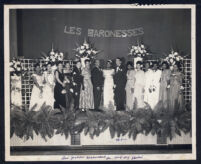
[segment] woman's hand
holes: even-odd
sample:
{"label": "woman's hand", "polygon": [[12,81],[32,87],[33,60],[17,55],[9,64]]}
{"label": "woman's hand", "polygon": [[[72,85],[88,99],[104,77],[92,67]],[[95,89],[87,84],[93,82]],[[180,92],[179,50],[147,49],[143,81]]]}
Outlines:
{"label": "woman's hand", "polygon": [[62,86],[65,87],[66,86],[65,83],[62,83]]}

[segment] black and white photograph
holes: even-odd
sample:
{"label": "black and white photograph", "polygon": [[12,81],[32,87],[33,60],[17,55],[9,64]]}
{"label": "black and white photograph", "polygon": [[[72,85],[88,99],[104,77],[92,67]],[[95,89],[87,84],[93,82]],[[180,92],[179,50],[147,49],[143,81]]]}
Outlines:
{"label": "black and white photograph", "polygon": [[195,5],[179,5],[64,5],[4,5],[4,82],[5,88],[4,92],[5,98],[5,155],[6,161],[123,161],[146,160],[196,160],[196,113],[195,60],[196,56],[195,47]]}

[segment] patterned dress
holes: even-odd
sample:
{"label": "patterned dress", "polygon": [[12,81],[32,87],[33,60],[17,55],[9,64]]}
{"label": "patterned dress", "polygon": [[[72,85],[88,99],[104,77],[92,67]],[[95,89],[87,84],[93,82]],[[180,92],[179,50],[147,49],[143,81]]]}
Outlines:
{"label": "patterned dress", "polygon": [[183,74],[180,72],[175,72],[170,75],[170,85],[169,102],[169,108],[170,112],[174,112],[173,113],[179,110],[183,110],[184,108],[184,100],[183,95],[181,89],[183,77]]}
{"label": "patterned dress", "polygon": [[163,69],[161,76],[160,90],[159,93],[159,102],[161,103],[162,107],[167,108],[168,100],[168,90],[167,88],[170,78],[171,71],[168,69],[164,70]]}
{"label": "patterned dress", "polygon": [[85,78],[83,79],[84,89],[83,86],[81,87],[80,98],[79,104],[79,108],[90,109],[94,109],[94,103],[93,90],[93,86],[91,80],[91,75],[90,70],[85,67],[82,71],[82,76]]}

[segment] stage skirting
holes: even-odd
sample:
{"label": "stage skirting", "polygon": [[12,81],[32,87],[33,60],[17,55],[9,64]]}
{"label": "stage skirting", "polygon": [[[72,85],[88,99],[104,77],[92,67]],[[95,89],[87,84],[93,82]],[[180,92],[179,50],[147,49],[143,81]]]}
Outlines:
{"label": "stage skirting", "polygon": [[[78,146],[85,145],[157,145],[157,136],[155,135],[153,136],[150,134],[147,136],[140,134],[137,135],[136,140],[132,140],[134,139],[128,137],[128,135],[117,137],[111,138],[110,135],[109,129],[108,129],[103,133],[101,133],[97,138],[96,136],[92,139],[87,135],[86,137],[83,132],[80,135],[80,145],[76,145]],[[40,136],[39,135],[37,136],[34,132],[33,140],[31,139],[24,141],[23,139],[19,138],[14,134],[10,141],[10,146],[71,146],[71,139],[70,135],[66,140],[64,134],[62,137],[59,133],[59,135],[55,135],[51,138],[46,141]],[[190,135],[190,133],[185,134],[181,131],[181,136],[176,136],[170,141],[169,137],[166,144],[174,145],[177,144],[192,144],[192,139]]]}

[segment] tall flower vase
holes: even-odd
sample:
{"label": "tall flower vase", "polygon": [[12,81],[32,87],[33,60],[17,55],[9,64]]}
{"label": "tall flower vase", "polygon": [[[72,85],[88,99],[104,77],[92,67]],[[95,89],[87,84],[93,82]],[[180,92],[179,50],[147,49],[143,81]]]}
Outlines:
{"label": "tall flower vase", "polygon": [[139,61],[143,61],[143,58],[141,57],[134,57],[133,60],[134,68],[136,68],[136,63]]}
{"label": "tall flower vase", "polygon": [[19,107],[22,107],[22,99],[21,84],[21,74],[20,76],[14,75],[12,76],[11,77],[11,104]]}
{"label": "tall flower vase", "polygon": [[85,66],[85,60],[90,58],[86,57],[82,57],[81,59],[80,57],[82,68],[86,67]]}

